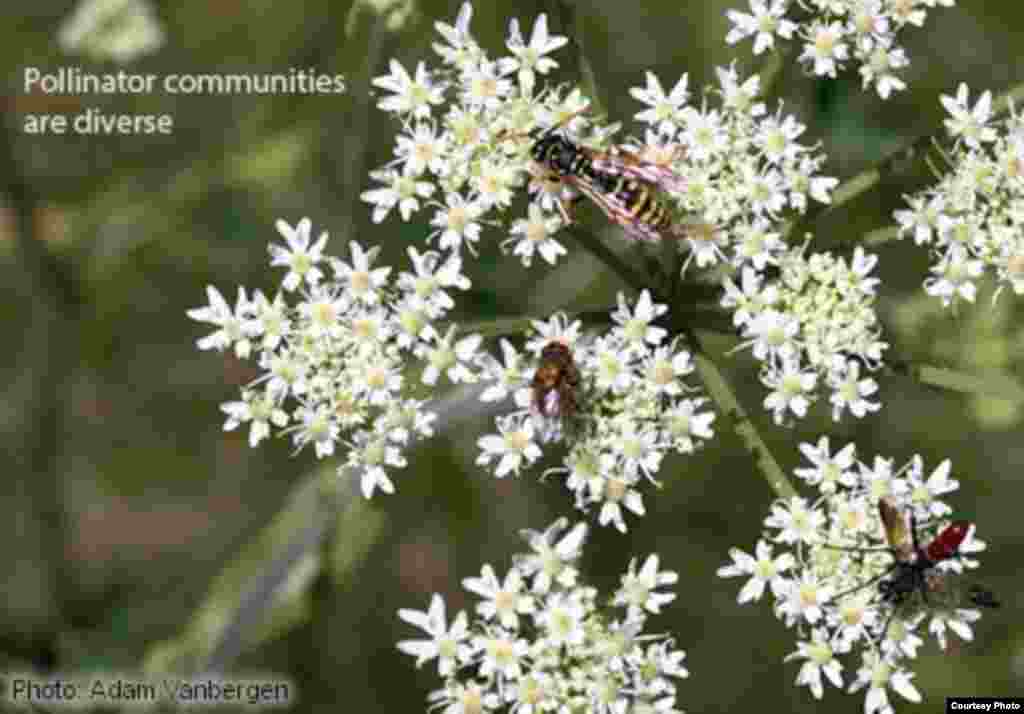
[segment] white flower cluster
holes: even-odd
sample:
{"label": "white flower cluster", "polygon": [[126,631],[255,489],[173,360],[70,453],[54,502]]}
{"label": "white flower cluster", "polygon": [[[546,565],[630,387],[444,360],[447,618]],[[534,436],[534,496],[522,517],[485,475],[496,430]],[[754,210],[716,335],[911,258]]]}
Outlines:
{"label": "white flower cluster", "polygon": [[675,714],[676,679],[689,676],[683,665],[684,655],[667,636],[642,634],[649,613],[656,613],[676,596],[658,589],[676,583],[676,573],[658,570],[659,558],[651,554],[637,571],[635,560],[622,577],[622,585],[609,603],[600,601],[596,589],[578,583],[576,566],[587,531],[582,523],[563,535],[567,522],[562,518],[543,532],[524,531],[532,552],[516,558],[514,567],[500,580],[491,566],[484,565],[480,577],[463,580],[465,588],[481,598],[473,621],[461,611],[448,623],[444,599],[434,594],[429,611],[399,610],[400,618],[426,632],[428,639],[398,642],[399,650],[416,657],[418,666],[435,659],[445,687],[430,694],[431,709],[440,708],[443,714],[465,714],[501,710],[516,714],[540,714],[544,712],[653,712]]}
{"label": "white flower cluster", "polygon": [[877,367],[888,344],[879,339],[881,331],[873,306],[878,278],[870,277],[878,256],[865,254],[858,246],[849,266],[844,258],[825,253],[806,255],[804,249],[791,249],[777,260],[781,276],[767,282],[751,267],[744,268],[740,287],[726,277],[722,305],[734,310],[733,319],[762,365],[761,381],[771,390],[763,405],[772,411],[776,423],[782,423],[789,414],[802,418],[815,399],[821,382],[829,389],[834,419],[838,421],[846,409],[859,418],[880,408],[880,404],[868,400],[879,388],[874,379],[861,376],[861,366]]}
{"label": "white flower cluster", "polygon": [[901,236],[912,235],[917,245],[930,245],[933,256],[932,275],[923,282],[927,293],[942,298],[944,306],[959,300],[974,301],[977,290],[976,280],[988,269],[993,271],[999,284],[996,297],[1005,286],[1010,286],[1015,294],[1024,294],[1024,119],[1011,109],[1009,117],[994,122],[991,92],[983,92],[972,108],[968,102],[969,88],[962,83],[955,97],[941,96],[941,102],[951,117],[944,124],[956,141],[949,156],[952,167],[937,185],[907,198],[910,208],[895,212]]}
{"label": "white flower cluster", "polygon": [[[913,702],[921,700],[907,668],[923,641],[916,632],[930,616],[928,630],[945,650],[947,628],[966,641],[972,638],[971,623],[981,617],[962,572],[979,566],[970,556],[985,549],[971,526],[953,558],[942,559],[921,574],[920,586],[927,591],[906,593],[901,602],[883,595],[899,574],[894,554],[898,548],[910,548],[912,543],[891,543],[892,536],[880,517],[879,501],[884,498],[898,510],[906,536],[924,549],[949,525],[950,507],[941,499],[960,485],[950,477],[950,462],[945,460],[927,477],[919,455],[895,471],[892,460],[876,457],[872,465],[858,461],[853,443],[833,454],[825,436],[816,445],[804,444],[800,447],[811,466],[794,470],[797,476],[821,493],[813,503],[798,497],[774,505],[765,521],[766,531],[753,556],[738,549],[731,550],[733,563],[718,570],[721,577],[750,577],[738,595],[740,604],[760,599],[768,586],[774,599],[776,616],[798,632],[797,650],[787,658],[803,660],[796,682],[809,687],[816,698],[823,696],[822,674],[837,687],[843,687],[843,661],[859,653],[861,665],[847,691],[853,692],[868,687],[864,713],[891,714],[887,686]],[[912,536],[905,514],[914,513],[920,531]],[[772,553],[775,545],[782,545],[783,554]]]}
{"label": "white flower cluster", "polygon": [[727,15],[733,26],[725,39],[730,45],[754,36],[753,52],[759,54],[774,47],[776,36],[788,41],[795,37],[804,43],[799,59],[816,75],[834,77],[851,62],[858,64],[864,88],[873,85],[881,98],[887,99],[892,92],[905,89],[906,85],[896,74],[909,64],[905,50],[897,44],[897,35],[908,25],[923,26],[928,9],[938,6],[952,7],[956,0],[798,0],[750,0],[750,12],[728,11]]}
{"label": "white flower cluster", "polygon": [[[295,228],[280,220],[276,226],[288,246],[270,245],[271,265],[289,268],[281,286],[287,292],[300,292],[297,304],[288,306],[279,292],[272,301],[257,290],[250,300],[241,286],[233,309],[213,286],[207,287],[209,306],[188,311],[190,318],[215,325],[219,329],[198,341],[200,350],[233,348],[239,358],[254,356],[264,373],[242,392],[242,400],[224,404],[227,431],[249,421],[252,447],[269,435],[271,425],[285,428],[298,448],[312,444],[318,457],[331,456],[339,442],[348,447],[347,465],[361,475],[361,490],[368,499],[377,487],[388,494],[395,490],[386,470],[406,466],[402,450],[414,439],[432,435],[433,414],[423,409],[424,402],[409,398],[402,373],[408,360],[423,363],[422,382],[433,385],[442,374],[453,382],[476,381],[472,365],[482,338],[473,335],[457,339],[454,325],[442,335],[434,326],[454,304],[447,291],[471,286],[456,255],[442,261],[438,253],[409,250],[414,272],[401,272],[396,280],[389,280],[392,268],[373,266],[379,248],[366,251],[356,242],[350,242],[351,262],[323,256],[327,233],[311,243],[311,222],[304,218]],[[321,265],[328,263],[333,277],[328,279]]]}
{"label": "white flower cluster", "polygon": [[[374,205],[373,222],[381,222],[395,206],[406,221],[440,190],[445,203],[433,203],[435,231],[429,236],[443,249],[460,250],[464,243],[471,252],[490,213],[504,211],[529,176],[530,160],[524,155],[512,156],[514,136],[522,143],[525,132],[544,121],[555,123],[587,106],[578,90],[562,96],[556,90],[533,95],[537,74],[545,74],[558,64],[545,55],[567,43],[567,38],[548,35],[546,15],[538,16],[527,45],[515,20],[510,23],[507,47],[510,54],[493,60],[480,48],[468,30],[473,10],[468,2],[462,7],[454,26],[439,22],[435,26],[446,43],[433,45],[447,67],[434,72],[421,62],[412,75],[396,59],[391,61],[389,75],[375,79],[373,84],[389,92],[377,106],[400,117],[404,125],[395,145],[396,160],[370,175],[383,185],[364,193],[361,198]],[[527,266],[536,253],[552,264],[566,249],[552,238],[560,220],[554,211],[543,214],[534,208],[527,219],[517,221],[513,227],[515,252]]]}
{"label": "white flower cluster", "polygon": [[[764,265],[783,245],[770,230],[787,208],[804,211],[809,197],[827,203],[836,179],[816,175],[824,158],[797,140],[806,128],[790,116],[766,116],[765,105],[755,102],[759,84],[757,76],[741,81],[733,69],[719,69],[721,109],[689,106],[686,74],[667,95],[656,76],[648,72],[645,86],[631,89],[631,95],[649,107],[635,116],[648,126],[644,140],[615,147],[609,143],[618,125],[602,125],[581,113],[589,106],[579,89],[536,88],[536,77],[557,65],[546,54],[564,45],[567,38],[548,35],[546,16],[538,17],[527,46],[513,20],[507,46],[512,55],[491,60],[468,32],[472,6],[465,4],[454,26],[436,24],[446,43],[434,45],[448,68],[432,72],[421,62],[413,75],[393,60],[390,75],[376,79],[374,84],[391,92],[378,105],[403,119],[393,162],[372,176],[383,185],[363,194],[363,199],[375,205],[373,221],[382,221],[396,205],[406,221],[439,192],[445,202],[435,204],[432,237],[445,249],[471,248],[480,237],[483,226],[509,207],[518,189],[528,183],[533,198],[527,217],[514,221],[506,242],[527,266],[538,253],[552,265],[566,249],[553,237],[566,222],[558,203],[577,193],[571,183],[549,174],[529,155],[540,131],[561,127],[576,145],[595,152],[605,173],[638,176],[641,182],[657,187],[675,222],[697,224],[683,233],[699,267],[717,263],[731,249],[731,261]],[[627,227],[638,220],[622,212],[614,218]]]}
{"label": "white flower cluster", "polygon": [[817,175],[826,157],[797,140],[807,128],[780,109],[770,116],[764,104],[756,101],[761,86],[758,75],[742,80],[732,67],[716,69],[720,87],[707,90],[706,95],[720,95],[720,108],[710,108],[705,98],[700,108],[688,105],[688,76],[684,74],[667,95],[656,76],[648,71],[645,88],[633,88],[630,95],[649,106],[635,117],[649,126],[644,144],[625,147],[659,165],[668,160],[681,188],[669,192],[680,215],[697,217],[698,223],[691,225],[686,241],[699,268],[727,261],[737,268],[750,264],[760,271],[786,249],[779,232],[773,231],[788,214],[805,212],[810,198],[826,204],[838,179]]}
{"label": "white flower cluster", "polygon": [[81,54],[100,61],[110,60],[121,63],[129,62],[158,50],[166,41],[165,32],[154,9],[148,0],[82,0],[71,15],[63,22],[58,34],[58,42],[63,50],[70,53]]}
{"label": "white flower cluster", "polygon": [[[579,321],[568,324],[564,315],[556,315],[547,322],[533,322],[537,335],[525,346],[531,357],[524,356],[506,341],[502,341],[504,365],[488,355],[480,359],[479,370],[496,381],[482,396],[485,401],[502,399],[511,391],[522,410],[497,419],[499,434],[482,437],[479,442],[482,451],[477,463],[484,466],[496,462],[496,476],[519,472],[523,465],[533,463],[543,454],[538,443],[560,438],[570,446],[563,465],[544,472],[564,474],[578,509],[585,511],[599,503],[599,522],[626,532],[623,508],[641,517],[645,511],[640,489],[644,479],[660,486],[655,477],[667,452],[690,453],[713,435],[711,424],[716,414],[704,409],[705,402],[683,379],[694,370],[690,353],[675,343],[664,344],[668,331],[653,324],[668,308],[654,302],[645,290],[631,309],[620,292],[617,309],[610,315],[616,324],[605,334],[590,339],[581,336]],[[538,412],[536,388],[530,386],[543,348],[553,341],[568,347],[580,376],[571,396],[575,408],[567,414],[545,415]]]}

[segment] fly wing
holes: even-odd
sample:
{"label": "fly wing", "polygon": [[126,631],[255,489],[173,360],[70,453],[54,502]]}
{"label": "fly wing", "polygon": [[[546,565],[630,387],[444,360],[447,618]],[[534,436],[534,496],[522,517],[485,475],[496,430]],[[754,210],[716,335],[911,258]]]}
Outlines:
{"label": "fly wing", "polygon": [[912,538],[907,520],[903,512],[897,507],[893,501],[887,498],[882,498],[879,502],[879,513],[886,535],[887,540],[897,560],[903,562],[911,562],[915,556]]}

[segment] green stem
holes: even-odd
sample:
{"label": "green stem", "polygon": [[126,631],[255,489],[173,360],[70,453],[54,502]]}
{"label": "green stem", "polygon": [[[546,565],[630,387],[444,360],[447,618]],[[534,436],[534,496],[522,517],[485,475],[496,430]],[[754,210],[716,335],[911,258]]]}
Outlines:
{"label": "green stem", "polygon": [[907,361],[889,359],[883,367],[883,371],[888,374],[908,377],[920,383],[952,391],[980,396],[987,396],[1015,402],[1024,402],[1024,386],[1008,375],[981,376],[968,374],[960,371]]}
{"label": "green stem", "polygon": [[687,330],[687,336],[694,353],[696,368],[710,396],[723,418],[729,422],[732,429],[746,447],[762,475],[779,498],[788,499],[798,496],[796,491],[776,461],[758,432],[756,427],[739,402],[728,382],[705,352],[697,334],[691,330]]}
{"label": "green stem", "polygon": [[[935,131],[920,136],[908,145],[888,155],[874,166],[841,183],[834,192],[832,202],[828,204],[813,203],[803,215],[786,231],[786,235],[799,237],[817,220],[876,187],[882,182],[902,172],[917,159],[926,159],[928,150],[941,127]],[[997,117],[1008,111],[1011,101],[1018,101],[1024,98],[1024,82],[1002,94],[993,102],[994,112],[993,117]]]}
{"label": "green stem", "polygon": [[[921,384],[950,391],[981,396],[987,396],[1017,402],[1024,402],[1024,384],[1007,375],[975,375],[952,369],[918,362],[895,355],[890,350],[880,371],[884,374],[908,378]],[[698,317],[703,331],[726,336],[735,337],[735,330],[728,325],[727,315],[717,314],[714,310],[706,309],[695,313]]]}
{"label": "green stem", "polygon": [[876,246],[899,239],[900,230],[899,226],[893,225],[888,226],[873,230],[865,234],[860,243],[865,246]]}
{"label": "green stem", "polygon": [[607,105],[602,99],[593,69],[587,57],[585,46],[585,34],[574,0],[556,0],[555,4],[563,31],[575,49],[576,68],[582,84],[590,99],[595,114],[601,114],[607,109]]}

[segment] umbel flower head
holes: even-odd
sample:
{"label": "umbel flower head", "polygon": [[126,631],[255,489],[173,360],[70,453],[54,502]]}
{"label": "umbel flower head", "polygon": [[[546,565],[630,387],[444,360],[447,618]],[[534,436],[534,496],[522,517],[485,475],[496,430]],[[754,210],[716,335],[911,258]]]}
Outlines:
{"label": "umbel flower head", "polygon": [[754,37],[753,52],[759,54],[774,47],[777,38],[788,42],[796,38],[804,44],[799,59],[813,75],[834,77],[849,65],[857,65],[865,88],[873,85],[881,98],[887,99],[892,92],[905,89],[906,84],[897,74],[910,63],[904,50],[897,42],[898,35],[908,25],[923,26],[928,9],[938,6],[952,7],[956,0],[801,0],[749,0],[750,12],[728,11],[727,15],[733,26],[725,40],[731,45],[750,37]]}
{"label": "umbel flower head", "polygon": [[365,250],[358,242],[350,242],[350,260],[325,257],[326,231],[313,243],[310,220],[304,219],[294,226],[278,220],[277,228],[287,245],[270,245],[271,264],[288,269],[281,287],[298,298],[289,305],[280,292],[271,300],[258,290],[250,298],[241,286],[233,309],[213,286],[206,288],[210,305],[187,312],[192,319],[214,325],[217,331],[197,341],[199,349],[233,350],[239,358],[255,358],[263,373],[242,391],[242,400],[223,404],[228,431],[248,422],[251,446],[255,446],[276,427],[291,435],[296,448],[312,446],[319,458],[331,456],[339,444],[347,447],[347,465],[359,477],[363,494],[368,498],[378,489],[390,494],[395,488],[388,473],[407,464],[402,452],[414,440],[432,435],[435,415],[424,408],[424,402],[411,397],[405,374],[410,363],[421,366],[421,382],[432,385],[443,377],[453,383],[476,381],[473,365],[482,338],[476,335],[456,336],[456,325],[439,325],[454,303],[448,291],[470,287],[457,255],[444,259],[436,253],[408,249],[412,269],[393,278],[391,267],[374,265],[380,249]]}
{"label": "umbel flower head", "polygon": [[880,403],[869,400],[877,390],[876,381],[861,373],[862,366],[869,370],[878,367],[887,344],[880,339],[881,329],[873,305],[879,279],[869,276],[877,262],[877,256],[867,254],[858,246],[850,263],[829,253],[807,254],[806,247],[790,249],[778,258],[779,277],[766,281],[750,266],[743,268],[741,286],[726,278],[722,306],[733,310],[733,320],[745,339],[743,346],[751,348],[754,356],[762,362],[761,382],[771,390],[764,403],[779,424],[792,417],[804,417],[822,389],[829,389],[834,421],[847,410],[859,418],[880,409]]}
{"label": "umbel flower head", "polygon": [[[373,81],[386,92],[377,105],[402,121],[391,162],[371,175],[378,185],[361,196],[374,206],[373,221],[382,221],[396,208],[405,221],[426,207],[433,211],[431,239],[447,250],[473,249],[487,225],[503,225],[508,235],[501,243],[529,266],[537,254],[552,265],[566,251],[557,234],[569,219],[564,200],[584,192],[630,236],[658,238],[659,230],[624,209],[628,201],[618,182],[622,176],[636,181],[665,210],[671,233],[702,268],[728,259],[738,266],[752,262],[762,269],[784,246],[771,238],[772,227],[788,214],[804,212],[810,199],[827,202],[835,180],[817,175],[824,157],[798,141],[805,127],[780,111],[771,116],[757,99],[758,77],[741,79],[733,69],[719,69],[720,87],[710,88],[704,96],[719,99],[720,106],[692,105],[685,73],[667,93],[656,76],[647,72],[644,84],[629,91],[644,107],[635,117],[644,127],[643,138],[612,142],[619,127],[587,113],[589,101],[578,87],[544,84],[544,77],[558,65],[552,55],[566,44],[566,38],[551,34],[544,14],[535,19],[528,44],[516,20],[509,22],[508,55],[491,58],[471,35],[472,5],[464,4],[454,25],[435,24],[444,41],[433,46],[445,66],[434,70],[421,61],[413,71],[392,60],[389,74]],[[535,155],[539,139],[558,132],[573,149],[590,159],[601,180],[553,171]],[[523,187],[532,198],[528,209],[517,218],[506,218]]]}
{"label": "umbel flower head", "polygon": [[[993,606],[992,596],[969,585],[963,573],[980,565],[973,556],[986,548],[967,524],[956,524],[955,553],[938,553],[937,535],[949,541],[951,509],[943,499],[960,485],[951,477],[948,459],[928,474],[919,455],[896,470],[891,460],[876,456],[872,463],[858,461],[853,443],[833,453],[826,436],[816,444],[800,445],[811,466],[794,470],[796,475],[819,492],[813,500],[797,497],[774,504],[753,555],[736,548],[731,551],[732,563],[718,570],[719,576],[750,578],[739,593],[739,603],[758,600],[769,591],[776,616],[796,632],[796,649],[789,657],[802,663],[795,683],[809,687],[816,698],[823,696],[823,678],[852,693],[866,687],[865,714],[893,712],[887,696],[889,688],[910,701],[920,701],[910,668],[925,635],[931,634],[945,650],[948,629],[966,641],[973,638],[971,624],[980,618],[979,606]],[[859,667],[851,677],[843,669]]]}
{"label": "umbel flower head", "polygon": [[1024,120],[1011,106],[1007,118],[996,120],[992,106],[992,95],[987,90],[971,104],[967,85],[961,84],[955,96],[944,96],[940,99],[950,118],[944,122],[949,135],[955,142],[948,155],[949,169],[937,185],[906,198],[910,208],[895,212],[901,236],[912,236],[917,245],[929,245],[932,256],[931,276],[924,281],[926,293],[940,298],[946,306],[962,301],[973,302],[977,292],[977,281],[986,272],[995,276],[998,283],[997,296],[1007,286],[1016,294],[1024,294]]}
{"label": "umbel flower head", "polygon": [[[526,343],[526,356],[502,340],[503,363],[486,354],[479,359],[479,370],[495,381],[480,397],[485,401],[501,399],[512,391],[520,409],[497,419],[499,434],[481,437],[478,464],[495,468],[496,477],[516,473],[542,456],[541,445],[562,440],[568,447],[562,465],[544,473],[563,475],[579,510],[599,509],[598,521],[626,532],[625,510],[641,517],[645,512],[641,491],[645,482],[661,485],[655,478],[667,453],[691,453],[714,434],[710,426],[716,415],[704,407],[707,400],[684,380],[694,370],[691,354],[676,341],[666,342],[667,331],[654,323],[668,308],[653,302],[648,291],[643,291],[633,306],[620,293],[617,308],[610,316],[614,326],[601,335],[580,335],[581,323],[558,313],[547,322],[534,322],[535,336]],[[551,367],[542,356],[551,344],[563,346],[576,374],[575,384],[563,383],[546,391],[538,382],[539,370]],[[549,411],[543,406],[552,394],[572,408]],[[561,364],[562,374],[571,367]]]}
{"label": "umbel flower head", "polygon": [[399,610],[401,619],[425,632],[426,639],[399,641],[398,649],[417,658],[417,667],[435,660],[445,686],[430,695],[431,709],[436,707],[446,714],[459,714],[497,710],[520,714],[587,711],[602,714],[645,711],[675,714],[676,680],[689,676],[683,664],[685,655],[667,635],[642,634],[648,617],[676,597],[663,589],[677,581],[676,573],[659,570],[659,558],[651,554],[637,571],[635,560],[623,576],[621,588],[610,598],[601,598],[595,588],[581,584],[576,565],[587,533],[585,524],[578,524],[566,533],[567,521],[562,518],[543,532],[523,531],[531,552],[515,556],[515,565],[501,578],[490,565],[484,565],[480,576],[463,580],[464,588],[480,598],[473,616],[461,611],[448,621],[444,599],[434,594],[428,611]]}

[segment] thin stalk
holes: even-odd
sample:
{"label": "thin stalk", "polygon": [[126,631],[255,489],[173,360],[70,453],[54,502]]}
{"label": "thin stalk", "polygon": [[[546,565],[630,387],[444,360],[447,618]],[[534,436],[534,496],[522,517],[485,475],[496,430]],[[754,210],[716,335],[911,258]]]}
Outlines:
{"label": "thin stalk", "polygon": [[[841,183],[833,193],[833,201],[828,204],[813,203],[803,215],[796,220],[786,234],[797,238],[819,219],[874,188],[884,181],[903,170],[907,163],[917,159],[926,160],[928,150],[936,139],[936,134],[941,130],[941,126],[933,131],[918,137],[908,145],[889,154],[874,166]],[[1011,103],[1024,99],[1024,83],[1021,83],[998,97],[994,102],[994,116],[999,116],[1007,111]]]}
{"label": "thin stalk", "polygon": [[728,421],[733,431],[740,439],[753,458],[758,469],[778,497],[785,499],[795,498],[798,494],[769,450],[754,424],[742,406],[728,382],[705,352],[698,336],[693,330],[687,330],[687,336],[694,353],[696,368],[713,402],[724,419]]}
{"label": "thin stalk", "polygon": [[1007,375],[982,376],[969,374],[955,370],[915,362],[890,359],[882,368],[885,373],[907,377],[923,384],[961,393],[992,397],[1015,402],[1024,402],[1024,385]]}

